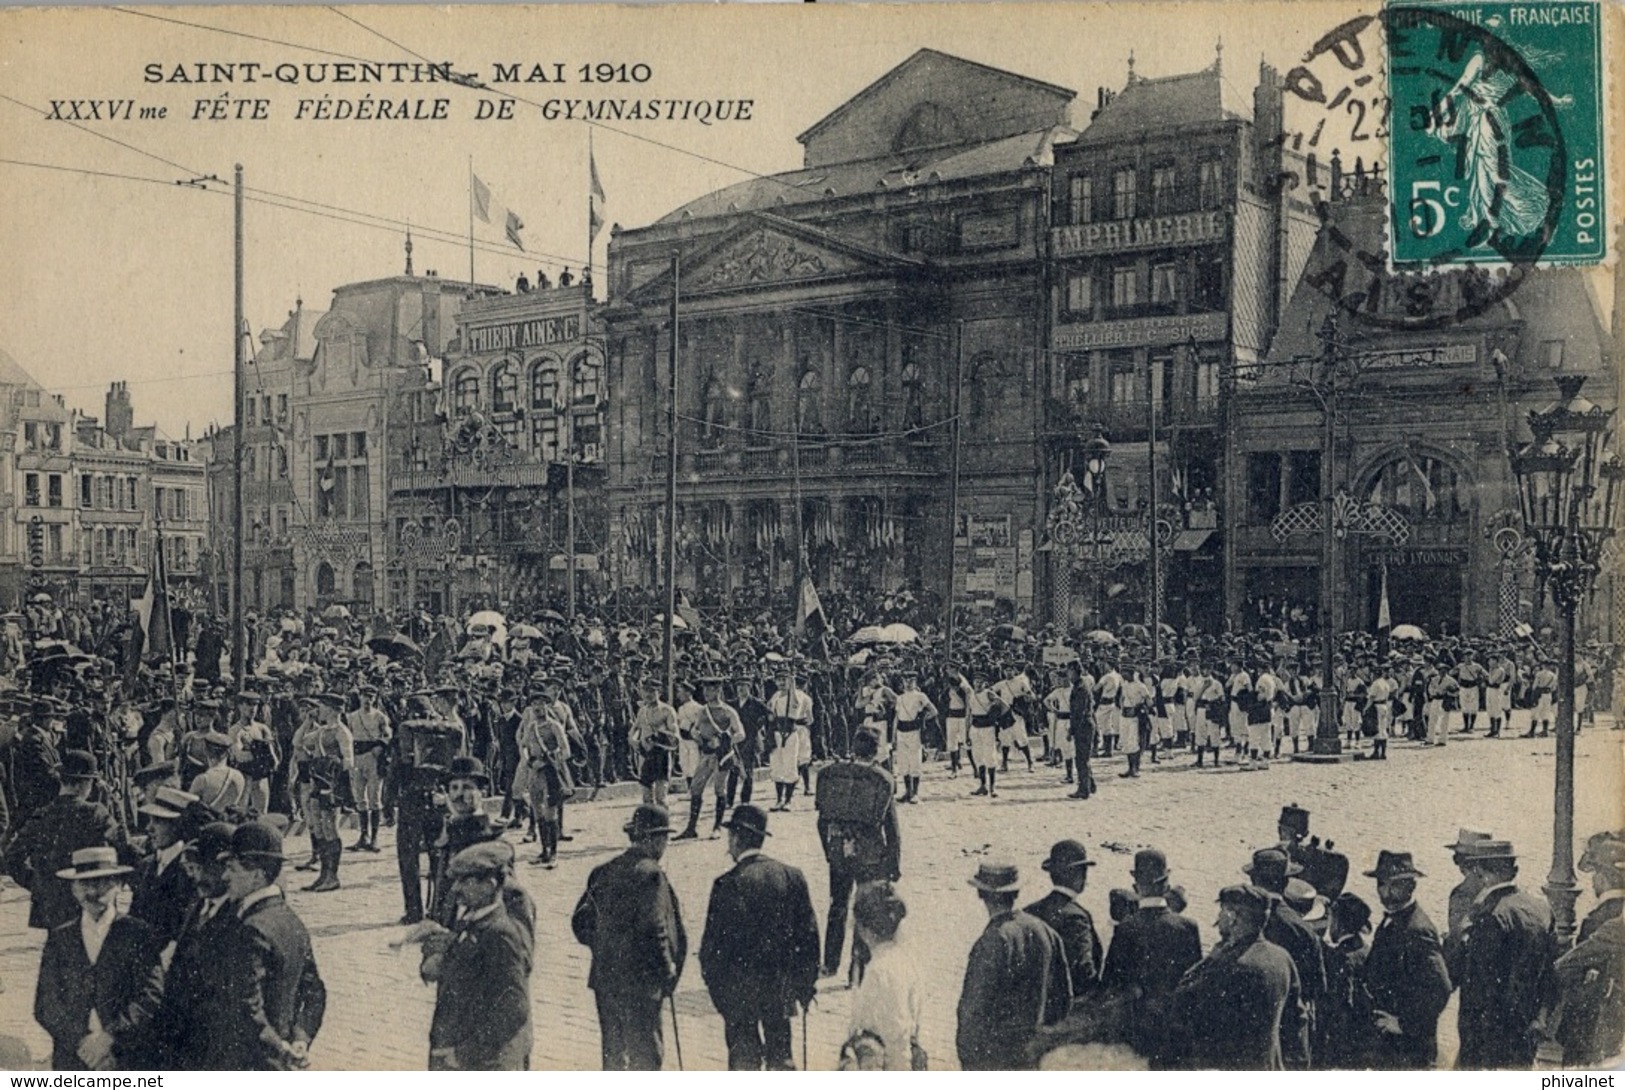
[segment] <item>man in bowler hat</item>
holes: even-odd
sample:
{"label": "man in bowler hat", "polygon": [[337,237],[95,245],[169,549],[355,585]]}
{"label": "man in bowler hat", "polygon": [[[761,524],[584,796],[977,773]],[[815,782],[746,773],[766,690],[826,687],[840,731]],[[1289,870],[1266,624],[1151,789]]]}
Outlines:
{"label": "man in bowler hat", "polygon": [[1376,880],[1377,894],[1386,914],[1374,934],[1364,968],[1376,1032],[1371,1064],[1379,1069],[1430,1069],[1437,1059],[1437,1021],[1452,991],[1441,939],[1434,925],[1415,899],[1417,879],[1424,876],[1413,864],[1411,853],[1382,850],[1374,869],[1363,873]]}
{"label": "man in bowler hat", "polygon": [[1096,987],[1104,961],[1103,950],[1090,913],[1078,901],[1085,888],[1088,871],[1096,863],[1087,858],[1086,848],[1078,840],[1067,839],[1055,842],[1041,867],[1049,874],[1053,887],[1045,897],[1026,907],[1024,911],[1049,925],[1061,938],[1069,971],[1072,992],[1075,998]]}
{"label": "man in bowler hat", "polygon": [[576,939],[593,950],[588,986],[595,992],[604,1070],[660,1070],[663,1060],[662,1002],[675,991],[687,954],[687,941],[677,897],[660,865],[673,829],[665,807],[641,803],[624,829],[632,844],[625,853],[593,869],[570,922]]}
{"label": "man in bowler hat", "polygon": [[1126,990],[1142,1000],[1169,994],[1186,971],[1203,957],[1197,923],[1170,910],[1167,900],[1170,878],[1166,857],[1159,849],[1144,849],[1135,853],[1132,874],[1136,899],[1134,910],[1115,930],[1105,958],[1100,982],[1107,988]]}
{"label": "man in bowler hat", "polygon": [[1071,992],[1063,945],[1059,936],[1046,924],[1014,906],[1020,887],[1018,870],[1012,863],[983,862],[969,884],[977,890],[989,920],[970,952],[957,1011],[957,1053],[962,1070],[1014,1070],[1031,1068],[1027,1047],[1044,1027],[1055,1025],[1065,1017],[1070,1006]]}
{"label": "man in bowler hat", "polygon": [[748,802],[737,807],[727,821],[729,852],[736,865],[714,881],[699,953],[700,969],[712,1001],[723,1020],[730,1070],[793,1070],[790,1015],[809,1005],[817,990],[820,939],[818,925],[804,872],[762,854],[769,823],[766,811]]}
{"label": "man in bowler hat", "polygon": [[1251,863],[1243,868],[1253,884],[1273,897],[1273,907],[1264,924],[1264,937],[1287,952],[1297,968],[1302,1000],[1308,1015],[1297,1025],[1293,1038],[1282,1040],[1282,1047],[1288,1068],[1307,1069],[1310,1065],[1310,1045],[1315,1007],[1325,990],[1325,971],[1320,939],[1298,911],[1285,901],[1288,880],[1301,872],[1301,868],[1290,862],[1285,852],[1277,848],[1255,851]]}

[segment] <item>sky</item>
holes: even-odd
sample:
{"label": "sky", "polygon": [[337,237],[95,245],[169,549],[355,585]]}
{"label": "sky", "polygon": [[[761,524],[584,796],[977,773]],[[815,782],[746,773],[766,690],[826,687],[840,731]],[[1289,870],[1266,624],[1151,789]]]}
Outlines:
{"label": "sky", "polygon": [[[1261,57],[1286,71],[1329,29],[1369,9],[1351,3],[1295,3],[1289,6],[1216,3],[1069,4],[450,7],[73,9],[0,11],[0,156],[37,165],[0,164],[8,209],[0,221],[0,346],[70,404],[98,416],[109,381],[129,381],[137,416],[177,436],[229,418],[232,314],[232,167],[242,163],[247,184],[245,298],[251,332],[281,324],[296,301],[323,310],[334,286],[403,272],[403,233],[413,225],[415,271],[468,277],[469,167],[525,223],[523,255],[504,244],[496,207],[492,225],[477,224],[476,279],[509,287],[518,273],[581,266],[586,248],[588,124],[544,116],[548,100],[611,97],[751,101],[749,122],[641,121],[590,127],[609,222],[641,227],[696,196],[750,176],[800,167],[798,134],[919,48],[927,46],[1075,89],[1083,121],[1099,86],[1122,87],[1131,52],[1139,75],[1162,76],[1209,66],[1222,40],[1225,75],[1248,101]],[[509,84],[511,119],[475,120],[481,101],[500,109],[499,95],[440,83],[187,84],[146,78],[203,62],[300,66],[362,61],[407,63],[441,59],[489,83],[497,63],[565,70],[566,82]],[[328,120],[309,117],[326,95],[353,102],[448,97],[448,120]],[[612,81],[581,83],[581,66]],[[264,99],[265,121],[252,118],[255,98]],[[53,99],[69,120],[47,118]],[[608,231],[593,255],[601,270]],[[220,182],[180,184],[210,174]]]}

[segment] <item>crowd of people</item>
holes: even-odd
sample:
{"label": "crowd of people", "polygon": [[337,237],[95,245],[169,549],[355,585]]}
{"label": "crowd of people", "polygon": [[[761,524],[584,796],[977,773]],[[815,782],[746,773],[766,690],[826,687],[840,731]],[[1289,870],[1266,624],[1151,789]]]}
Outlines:
{"label": "crowd of people", "polygon": [[[899,807],[916,806],[927,764],[967,777],[965,796],[993,798],[1010,775],[1034,777],[1077,801],[1095,797],[1097,770],[1132,781],[1156,761],[1256,770],[1309,745],[1319,722],[1321,666],[1312,649],[1271,631],[1240,635],[1044,630],[966,620],[951,647],[911,595],[886,600],[881,625],[814,634],[771,619],[684,618],[668,678],[660,627],[553,613],[352,618],[345,608],[249,617],[242,679],[231,677],[230,629],[200,608],[174,623],[174,647],[155,658],[132,617],[40,600],[0,619],[0,841],[8,874],[31,893],[29,924],[47,933],[35,1006],[58,1068],[287,1069],[305,1066],[327,1002],[308,934],[282,892],[293,871],[311,871],[310,894],[340,890],[346,854],[381,852],[381,830],[393,827],[406,940],[422,945],[422,977],[438,989],[427,1059],[432,1069],[523,1068],[532,1050],[529,977],[541,920],[516,875],[520,866],[553,867],[571,837],[564,813],[617,781],[640,785],[626,853],[594,870],[569,925],[590,949],[605,1068],[651,1069],[664,1063],[662,1015],[688,960],[681,908],[660,864],[668,841],[726,834],[735,865],[714,886],[697,962],[723,1024],[731,1068],[793,1068],[791,1019],[842,966],[855,993],[842,1066],[908,1069],[929,1063],[917,1035],[923,997],[895,943],[903,916]],[[1059,842],[1043,865],[1055,890],[1020,912],[1017,865],[988,862],[971,878],[990,920],[969,958],[959,1010],[959,1066],[1112,1065],[1126,1056],[1155,1067],[1427,1067],[1436,1061],[1435,1025],[1453,988],[1461,990],[1461,1067],[1528,1067],[1541,1045],[1567,1064],[1594,1063],[1619,1051],[1625,948],[1625,833],[1593,836],[1583,859],[1599,901],[1573,949],[1560,950],[1544,901],[1518,890],[1512,845],[1465,830],[1455,848],[1464,875],[1442,935],[1413,902],[1418,873],[1404,851],[1384,852],[1372,876],[1385,917],[1366,945],[1373,909],[1347,886],[1347,861],[1308,837],[1306,812],[1286,809],[1280,847],[1259,853],[1219,899],[1219,942],[1206,954],[1161,852],[1136,855],[1132,890],[1114,890],[1110,944],[1077,900],[1092,861],[1078,842]],[[1386,641],[1349,633],[1333,663],[1338,728],[1362,760],[1385,760],[1393,737],[1441,747],[1457,732],[1529,737],[1554,730],[1558,675],[1537,638]],[[765,854],[773,814],[814,809],[831,894],[822,933],[804,873]],[[1585,647],[1574,679],[1578,728],[1614,703],[1614,649]],[[760,772],[775,790],[771,807],[753,802]]]}

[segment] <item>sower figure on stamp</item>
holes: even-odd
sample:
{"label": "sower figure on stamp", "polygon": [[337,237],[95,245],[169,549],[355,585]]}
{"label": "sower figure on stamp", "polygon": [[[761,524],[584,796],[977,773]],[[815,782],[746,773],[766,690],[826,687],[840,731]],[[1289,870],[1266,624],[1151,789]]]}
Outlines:
{"label": "sower figure on stamp", "polygon": [[730,1070],[793,1070],[790,1018],[798,1008],[805,1009],[815,996],[819,964],[819,931],[805,876],[800,870],[768,857],[761,852],[768,833],[766,812],[752,804],[742,804],[729,819],[729,851],[736,865],[714,881],[699,954],[700,968],[712,1000],[724,1022]]}
{"label": "sower figure on stamp", "polygon": [[[838,971],[845,941],[849,905],[856,887],[864,882],[882,879],[897,881],[900,877],[900,833],[898,828],[892,778],[874,762],[876,747],[872,733],[860,732],[853,737],[854,761],[839,761],[821,769],[817,786],[818,831],[829,868],[830,906],[824,944],[822,976],[833,976]],[[860,980],[868,951],[856,938],[848,978],[851,984]]]}
{"label": "sower figure on stamp", "polygon": [[594,991],[599,1022],[604,1070],[660,1070],[663,1060],[662,1002],[675,991],[687,954],[687,940],[676,895],[659,864],[672,830],[668,813],[661,807],[642,803],[624,828],[632,844],[625,853],[594,869],[570,920],[575,938],[593,951],[587,986]]}

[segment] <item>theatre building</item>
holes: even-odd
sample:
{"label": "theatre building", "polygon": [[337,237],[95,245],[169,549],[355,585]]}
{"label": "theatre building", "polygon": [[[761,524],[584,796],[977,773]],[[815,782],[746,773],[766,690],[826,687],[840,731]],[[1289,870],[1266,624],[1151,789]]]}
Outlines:
{"label": "theatre building", "polygon": [[[1043,474],[1050,488],[1067,473],[1084,482],[1084,447],[1098,434],[1111,445],[1104,486],[1084,503],[1083,533],[1065,533],[1046,548],[1050,616],[1092,626],[1149,620],[1151,518],[1154,513],[1161,558],[1159,617],[1179,629],[1217,630],[1221,626],[1227,526],[1225,519],[1225,439],[1233,374],[1261,360],[1315,236],[1310,206],[1280,187],[1282,83],[1274,69],[1261,65],[1250,99],[1217,54],[1211,67],[1156,79],[1130,72],[1121,90],[1100,89],[1095,115],[1074,142],[1056,146],[1051,205],[1049,306],[1052,320],[1043,399]],[[1064,499],[1050,495],[1051,512]]]}
{"label": "theatre building", "polygon": [[[1330,360],[1337,379],[1330,451],[1338,540],[1336,619],[1341,629],[1374,629],[1385,571],[1392,623],[1420,625],[1430,636],[1503,632],[1520,622],[1549,622],[1551,605],[1537,613],[1532,569],[1523,538],[1510,456],[1528,438],[1527,413],[1557,401],[1556,376],[1585,375],[1584,396],[1607,409],[1617,406],[1617,388],[1593,283],[1584,269],[1544,268],[1530,272],[1509,291],[1505,274],[1474,269],[1368,278],[1351,254],[1385,250],[1383,170],[1353,174],[1334,158],[1328,182],[1328,229],[1319,236],[1265,362],[1238,387],[1233,420],[1233,474],[1224,517],[1239,544],[1225,607],[1236,624],[1281,623],[1303,630],[1316,617],[1321,559],[1320,503]],[[1428,313],[1452,316],[1423,328],[1405,328],[1406,320]]]}
{"label": "theatre building", "polygon": [[[960,596],[989,606],[1032,607],[1035,549],[1044,496],[1035,465],[1045,331],[1043,252],[1047,245],[1049,174],[1054,144],[1074,136],[1069,89],[927,49],[918,51],[801,134],[802,168],[741,183],[694,200],[647,227],[615,231],[610,248],[609,384],[624,395],[607,417],[609,504],[619,580],[629,588],[660,585],[671,307],[678,309],[676,412],[679,581],[696,599],[753,608],[786,593],[803,558],[822,593],[854,596],[906,586],[944,588],[951,555]],[[961,418],[958,518],[950,534],[954,406]]]}

